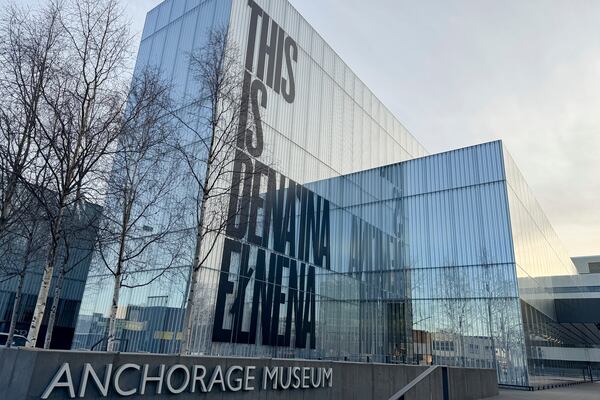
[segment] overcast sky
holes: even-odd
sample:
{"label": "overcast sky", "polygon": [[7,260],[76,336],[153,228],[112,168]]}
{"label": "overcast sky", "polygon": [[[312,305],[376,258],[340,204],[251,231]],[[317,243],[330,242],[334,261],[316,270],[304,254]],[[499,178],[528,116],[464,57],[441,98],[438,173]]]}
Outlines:
{"label": "overcast sky", "polygon": [[[290,0],[293,4],[359,76],[431,153],[443,151],[501,138],[523,173],[571,256],[600,254],[600,1],[596,0],[322,0]],[[160,0],[123,0],[133,21],[133,30],[141,33],[145,15]]]}
{"label": "overcast sky", "polygon": [[391,0],[292,0],[293,4],[430,152],[437,152],[502,138],[571,256],[600,254],[600,0],[441,0],[437,1]]}

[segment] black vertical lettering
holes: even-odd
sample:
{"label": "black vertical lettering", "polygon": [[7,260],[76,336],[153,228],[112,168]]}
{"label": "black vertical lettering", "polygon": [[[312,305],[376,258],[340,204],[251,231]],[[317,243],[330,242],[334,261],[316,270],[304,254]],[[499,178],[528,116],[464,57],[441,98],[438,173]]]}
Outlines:
{"label": "black vertical lettering", "polygon": [[255,279],[252,308],[250,327],[250,338],[249,342],[253,344],[256,343],[257,327],[258,327],[259,305],[260,305],[262,344],[266,345],[270,344],[271,317],[273,301],[273,289],[276,255],[272,252],[270,259],[269,277],[267,282],[266,265],[266,257],[264,249],[258,249],[257,254]]}
{"label": "black vertical lettering", "polygon": [[277,255],[272,252],[270,256],[269,267],[267,293],[267,303],[269,304],[268,315],[263,314],[261,319],[262,341],[263,345],[276,345],[276,338],[271,337],[271,329],[273,322],[273,317],[274,313],[273,309],[273,305],[275,298],[276,289],[277,261]]}
{"label": "black vertical lettering", "polygon": [[[284,236],[283,251],[291,257],[295,257],[296,227],[295,223],[296,211],[296,189],[299,185],[290,179],[287,189],[287,192],[282,236]],[[287,242],[288,251],[285,250]]]}
{"label": "black vertical lettering", "polygon": [[[306,236],[303,250],[304,254],[303,260],[309,262],[310,260],[311,249],[312,249],[313,259],[314,263],[320,266],[318,249],[320,228],[319,224],[320,220],[321,206],[320,197],[315,195],[312,191],[307,190],[306,201],[306,218],[305,222]],[[317,201],[317,207],[315,211],[315,196]]]}
{"label": "black vertical lettering", "polygon": [[[267,175],[268,171],[266,166],[258,161],[256,161],[254,171],[251,202],[248,229],[248,241],[253,244],[260,245],[262,244],[263,240],[262,234],[264,233],[264,228],[257,236],[257,223],[259,220],[259,210],[264,208],[264,204],[265,200],[261,197],[261,180],[263,175]],[[263,222],[264,224],[264,217]]]}
{"label": "black vertical lettering", "polygon": [[278,37],[277,42],[277,61],[275,69],[275,75],[273,85],[273,89],[278,95],[280,92],[282,77],[283,62],[285,34],[284,30],[280,28]]}
{"label": "black vertical lettering", "polygon": [[[283,97],[290,104],[295,100],[294,68],[298,58],[298,44],[253,0],[247,0],[251,9],[240,115],[238,123],[237,148],[229,202],[228,217],[215,310],[213,341],[221,342],[257,344],[260,328],[262,345],[291,346],[293,331],[297,348],[305,348],[310,334],[310,348],[316,348],[316,308],[315,297],[316,283],[315,266],[305,263],[310,262],[330,270],[330,217],[329,202],[300,185],[254,159],[262,155],[264,148],[264,135],[261,114],[267,107],[267,85]],[[363,268],[367,254],[372,254],[372,247],[366,248],[363,242],[365,238],[360,223],[351,246],[356,254],[351,269]],[[237,287],[229,278],[234,252],[239,256],[239,268]],[[231,329],[223,328],[229,296],[235,293],[235,298],[230,308]],[[244,314],[248,305],[250,309],[249,332],[244,331]],[[284,331],[280,336],[280,313],[287,310]],[[247,286],[253,281],[251,304],[246,304]],[[287,294],[282,290],[285,273],[284,268],[288,268]],[[250,263],[249,259],[254,250],[251,246],[257,246],[255,264]],[[266,179],[266,193],[261,193],[264,185],[263,174]],[[301,261],[298,272],[298,261],[281,254],[297,258]],[[270,247],[279,253],[266,253]],[[268,271],[266,257],[270,256]],[[245,238],[249,244],[241,243]]]}
{"label": "black vertical lettering", "polygon": [[251,130],[248,134],[248,117],[250,96],[250,92],[252,77],[250,73],[247,70],[244,74],[244,77],[242,89],[239,120],[238,126],[237,139],[237,147],[241,149],[245,148],[246,135],[252,135]]}
{"label": "black vertical lettering", "polygon": [[252,268],[249,268],[249,258],[250,246],[245,243],[242,247],[242,256],[240,261],[238,283],[236,297],[231,307],[230,312],[233,317],[233,330],[232,342],[239,343],[249,343],[249,333],[242,330],[244,314],[245,304],[246,290],[254,271]]}
{"label": "black vertical lettering", "polygon": [[[278,25],[274,20],[270,20],[268,14],[263,11],[262,25],[259,48],[257,69],[256,73],[258,78],[266,83],[269,87],[273,87],[273,74],[276,61],[277,41],[279,29]],[[268,62],[266,65],[267,70],[265,82],[265,65],[267,55],[268,57]],[[271,26],[269,32],[269,24]]]}
{"label": "black vertical lettering", "polygon": [[320,234],[319,251],[319,265],[329,270],[331,269],[330,258],[330,217],[329,219],[330,211],[330,204],[328,200],[323,199],[323,208],[322,213]]}
{"label": "black vertical lettering", "polygon": [[274,201],[272,204],[272,209],[273,233],[274,237],[273,239],[274,249],[279,252],[284,253],[285,245],[283,233],[284,226],[283,225],[283,219],[285,203],[285,195],[286,191],[285,189],[286,177],[280,174],[280,183],[279,188],[274,196]]}
{"label": "black vertical lettering", "polygon": [[[254,121],[254,126],[256,133],[256,143],[254,143],[252,135],[252,130],[248,128],[246,131],[246,149],[253,157],[259,157],[262,153],[264,144],[263,141],[263,130],[259,105],[266,109],[267,105],[267,90],[263,83],[259,80],[254,80],[251,85],[251,98],[252,110]],[[259,93],[261,98],[259,103]]]}
{"label": "black vertical lettering", "polygon": [[[297,317],[298,313],[298,285],[297,266],[296,260],[290,260],[289,270],[288,291],[287,310],[286,314],[285,335],[284,339],[283,346],[289,346],[291,341],[291,331],[293,316]],[[296,327],[297,330],[297,324]]]}
{"label": "black vertical lettering", "polygon": [[[276,346],[279,344],[279,333],[278,335],[279,326],[280,308],[281,304],[285,304],[285,294],[281,292],[282,286],[282,282],[283,268],[289,268],[289,259],[286,257],[278,255],[277,258],[277,265],[276,270],[274,290],[273,307],[271,333],[270,337],[271,341],[271,345]],[[283,337],[281,339],[283,342]]]}
{"label": "black vertical lettering", "polygon": [[[234,170],[232,180],[232,185],[230,195],[228,213],[228,219],[226,229],[226,234],[237,239],[241,239],[245,237],[247,229],[247,225],[249,213],[249,202],[251,190],[253,167],[251,159],[240,150],[236,150],[236,158],[234,162]],[[244,186],[240,197],[240,185]]]}
{"label": "black vertical lettering", "polygon": [[306,237],[307,233],[306,221],[307,217],[307,195],[309,190],[302,186],[297,187],[297,196],[300,200],[300,214],[299,229],[298,252],[298,258],[302,261],[308,261],[304,258],[305,252],[305,244],[307,241]]}
{"label": "black vertical lettering", "polygon": [[310,333],[310,349],[316,349],[315,322],[315,317],[316,313],[315,306],[315,273],[314,266],[308,264],[308,271],[305,295],[304,315],[302,327],[302,331],[304,346],[306,346],[306,335]]}
{"label": "black vertical lettering", "polygon": [[263,241],[262,246],[270,249],[270,242],[271,222],[274,217],[274,215],[276,204],[277,178],[277,173],[271,168],[267,167],[267,191],[265,201],[263,223]]}
{"label": "black vertical lettering", "polygon": [[[303,326],[304,313],[306,276],[306,263],[300,263],[300,273],[298,281],[296,283],[297,289],[294,293],[294,299],[288,299],[288,306],[294,314],[295,347],[302,348],[306,347],[305,341],[305,337],[303,334],[304,329]],[[294,272],[296,272],[296,265],[294,261]],[[288,312],[288,317],[291,318],[290,312]],[[292,270],[290,267],[290,275]]]}
{"label": "black vertical lettering", "polygon": [[296,63],[297,59],[298,51],[296,43],[292,38],[288,36],[285,41],[286,60],[286,64],[288,75],[289,82],[282,78],[282,94],[285,100],[289,103],[293,103],[295,96],[295,87],[294,74],[292,65],[292,61]]}
{"label": "black vertical lettering", "polygon": [[231,342],[232,331],[229,329],[224,329],[223,326],[227,295],[233,293],[234,283],[229,280],[229,274],[232,255],[235,253],[239,254],[241,251],[241,243],[225,238],[224,247],[222,258],[219,284],[217,294],[213,327],[212,340],[216,342]]}
{"label": "black vertical lettering", "polygon": [[250,28],[249,26],[248,42],[246,54],[246,63],[245,67],[248,71],[252,72],[253,70],[255,47],[257,29],[258,17],[262,15],[263,11],[253,0],[248,0],[248,4],[251,9]]}
{"label": "black vertical lettering", "polygon": [[283,221],[283,214],[285,187],[285,176],[279,174],[279,191],[277,188],[277,178],[278,174],[273,169],[269,168],[269,179],[267,183],[267,199],[265,207],[265,223],[263,226],[263,247],[269,247],[269,234],[272,224],[273,230],[273,248],[278,249],[281,245],[281,233]]}

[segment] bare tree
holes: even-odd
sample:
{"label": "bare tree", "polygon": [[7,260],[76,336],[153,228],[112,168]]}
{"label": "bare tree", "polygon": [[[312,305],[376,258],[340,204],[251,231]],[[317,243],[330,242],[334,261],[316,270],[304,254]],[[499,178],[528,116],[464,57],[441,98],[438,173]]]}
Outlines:
{"label": "bare tree", "polygon": [[[66,275],[91,256],[94,249],[100,251],[102,263],[115,279],[113,298],[114,302],[110,314],[109,349],[113,347],[116,328],[116,314],[121,287],[135,287],[146,286],[170,269],[175,258],[155,270],[160,271],[149,278],[127,284],[122,283],[137,273],[147,271],[147,263],[137,261],[154,249],[152,245],[165,242],[166,234],[174,235],[180,220],[181,209],[171,200],[170,208],[164,207],[160,217],[170,216],[165,224],[160,224],[160,231],[149,233],[150,220],[167,201],[167,197],[171,197],[176,177],[177,162],[169,153],[175,150],[170,140],[172,128],[168,118],[169,100],[169,88],[161,82],[157,71],[146,70],[141,72],[133,81],[128,96],[128,104],[118,145],[112,156],[112,173],[106,184],[107,188],[102,200],[106,205],[100,227],[98,221],[100,214],[76,209],[77,215],[72,215],[72,222],[65,227],[66,232],[62,236],[63,243],[62,266],[58,273],[47,328],[44,348],[50,348],[53,329],[64,279]],[[179,254],[179,246],[168,247],[173,255]],[[82,236],[95,241],[95,244],[80,242]],[[89,236],[91,232],[97,236],[94,240]]]}
{"label": "bare tree", "polygon": [[459,349],[454,353],[459,355],[457,365],[466,366],[465,338],[470,330],[472,322],[473,306],[473,300],[469,297],[470,285],[467,274],[464,270],[467,267],[454,267],[455,263],[447,263],[446,265],[453,266],[444,268],[444,285],[442,288],[443,299],[442,300],[443,307],[446,313],[448,328],[454,339],[458,339]]}
{"label": "bare tree", "polygon": [[515,291],[515,286],[512,280],[517,278],[508,274],[498,273],[502,266],[489,263],[487,253],[483,251],[480,264],[485,268],[485,287],[487,315],[487,321],[491,344],[493,368],[497,369],[498,381],[506,383],[511,378],[505,374],[517,365],[527,363],[523,359],[525,355],[523,329],[523,323],[519,315],[521,311],[521,305],[518,295]]}
{"label": "bare tree", "polygon": [[[183,243],[183,208],[177,204],[183,200],[177,191],[180,167],[177,161],[181,159],[174,143],[172,120],[170,115],[169,88],[161,82],[158,73],[151,71],[144,71],[135,77],[130,94],[126,121],[114,158],[113,173],[108,183],[105,211],[100,228],[98,247],[102,263],[110,273],[114,282],[110,311],[107,350],[114,351],[117,340],[117,312],[121,289],[147,286],[169,272],[180,261]],[[150,254],[158,259],[158,263],[150,263]]]}
{"label": "bare tree", "polygon": [[217,245],[219,236],[223,233],[227,224],[239,211],[231,212],[228,208],[228,201],[233,185],[231,180],[251,179],[248,175],[234,174],[233,167],[237,159],[236,146],[239,131],[255,120],[250,115],[251,110],[243,94],[243,69],[240,63],[241,58],[238,49],[228,41],[226,30],[219,29],[210,31],[206,45],[190,55],[190,68],[199,87],[198,94],[175,116],[182,126],[182,131],[186,132],[185,141],[179,148],[195,187],[194,192],[196,240],[184,315],[182,344],[180,350],[181,354],[188,354],[190,350],[190,341],[193,324],[193,315],[196,311],[196,300],[201,270]]}
{"label": "bare tree", "polygon": [[12,225],[17,221],[21,222],[25,221],[22,214],[31,210],[26,206],[31,200],[23,189],[22,181],[32,178],[32,170],[39,158],[40,148],[36,146],[35,137],[38,127],[38,115],[44,92],[53,76],[52,66],[58,58],[60,33],[59,8],[52,4],[48,4],[37,12],[33,13],[11,4],[5,9],[0,18],[0,237],[10,234]]}
{"label": "bare tree", "polygon": [[10,281],[16,279],[15,295],[10,320],[6,346],[11,347],[18,320],[23,290],[26,278],[29,273],[39,270],[43,262],[47,241],[45,237],[47,230],[46,220],[37,210],[36,204],[31,202],[31,198],[19,194],[18,197],[26,203],[20,206],[20,212],[17,219],[7,235],[3,235],[0,245],[2,252],[0,260],[0,282]]}
{"label": "bare tree", "polygon": [[53,65],[55,76],[42,92],[43,108],[36,116],[40,134],[36,136],[36,147],[41,149],[40,168],[46,173],[35,173],[36,182],[26,182],[31,189],[42,187],[46,189],[41,196],[37,190],[32,190],[46,211],[50,225],[50,241],[40,288],[28,335],[29,346],[35,346],[43,319],[62,234],[63,219],[67,210],[82,207],[85,201],[97,200],[102,190],[101,183],[110,172],[110,159],[121,130],[127,93],[127,70],[131,39],[128,29],[128,25],[116,0],[70,0],[59,14],[60,29],[64,38],[60,46],[60,55]]}

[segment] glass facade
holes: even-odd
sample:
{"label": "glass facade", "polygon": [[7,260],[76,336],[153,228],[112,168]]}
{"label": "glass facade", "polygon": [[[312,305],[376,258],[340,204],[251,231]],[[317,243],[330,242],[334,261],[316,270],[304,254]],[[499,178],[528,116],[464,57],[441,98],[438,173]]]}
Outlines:
{"label": "glass facade", "polygon": [[[566,361],[570,359],[569,354],[573,347],[584,347],[587,341],[581,338],[581,334],[560,324],[556,309],[556,295],[554,291],[555,282],[566,280],[574,284],[578,281],[577,270],[561,243],[511,156],[505,152],[504,158],[514,245],[515,262],[522,305],[522,317],[525,331],[530,379],[530,383],[545,382],[548,376],[581,377],[580,371],[588,367],[585,363]],[[553,356],[546,355],[548,348]]]}
{"label": "glass facade", "polygon": [[[8,332],[17,296],[19,284],[22,285],[20,299],[16,311],[16,319],[15,334],[27,337],[27,333],[32,319],[48,251],[47,239],[50,235],[50,226],[42,204],[31,196],[22,196],[22,206],[26,207],[27,223],[13,225],[0,243],[0,267],[5,274],[0,281],[0,332]],[[101,213],[100,207],[87,202],[80,209],[70,208],[66,210],[62,224],[63,238],[58,246],[55,268],[45,312],[45,317],[42,322],[38,344],[43,345],[48,325],[49,315],[59,286],[59,298],[51,343],[51,349],[70,349],[73,338],[90,266],[97,230],[98,217]],[[63,282],[58,286],[59,276]],[[48,199],[54,194],[48,193]]]}
{"label": "glass facade", "polygon": [[[343,360],[455,365],[497,369],[500,383],[524,386],[549,371],[548,363],[538,362],[539,330],[549,329],[554,316],[552,297],[541,299],[530,297],[524,288],[542,284],[535,277],[574,273],[574,268],[502,143],[494,142],[430,156],[286,0],[173,0],[164,2],[148,13],[136,69],[154,65],[174,85],[176,96],[184,98],[198,88],[190,77],[187,54],[204,43],[210,29],[227,26],[230,42],[240,50],[246,80],[262,97],[250,99],[259,105],[262,134],[239,144],[238,174],[254,174],[229,196],[230,205],[249,208],[228,225],[201,271],[194,315],[192,350],[195,354],[315,358]],[[120,351],[178,352],[191,257],[182,256],[176,271],[144,287],[123,290],[118,311]],[[90,348],[106,335],[112,283],[110,277],[100,272],[89,276],[73,348]],[[160,248],[147,260],[150,266],[161,262]],[[194,232],[190,223],[189,232],[191,254]],[[184,181],[178,191],[185,193]]]}
{"label": "glass facade", "polygon": [[[267,112],[262,112],[265,148],[261,161],[296,182],[312,182],[342,175],[350,172],[412,158],[426,154],[423,148],[294,9],[287,3],[273,1],[268,11],[276,22],[285,16],[289,23],[281,25],[296,42],[297,50],[295,72],[296,95],[292,105],[280,96],[270,96]],[[160,69],[162,77],[172,85],[176,100],[190,99],[199,88],[188,63],[190,53],[206,44],[210,31],[228,27],[229,36],[240,53],[246,53],[250,10],[248,1],[210,0],[178,0],[163,2],[148,13],[137,58],[136,73],[147,67]],[[174,272],[143,287],[122,289],[119,314],[122,325],[119,330],[122,350],[176,352],[180,346],[177,336],[181,323],[195,236],[194,217],[188,220],[188,253],[182,256]],[[89,276],[73,348],[90,348],[106,335],[108,310],[111,302],[112,276],[105,274],[98,259]],[[148,313],[132,312],[131,307],[147,308],[156,299],[161,299],[161,312]],[[186,193],[192,185],[184,178],[176,184],[181,198],[187,198]],[[151,250],[146,258],[150,265],[160,263],[161,251],[157,248]],[[200,309],[215,307],[202,294],[197,302]],[[214,276],[205,278],[202,284],[208,288],[215,286],[217,280]],[[148,331],[145,326],[164,326],[156,331]],[[148,281],[148,276],[139,275],[138,282]],[[190,213],[196,202],[189,201]],[[219,260],[211,260],[215,264],[218,271]],[[172,240],[182,240],[180,234]],[[203,327],[204,319],[197,323]]]}

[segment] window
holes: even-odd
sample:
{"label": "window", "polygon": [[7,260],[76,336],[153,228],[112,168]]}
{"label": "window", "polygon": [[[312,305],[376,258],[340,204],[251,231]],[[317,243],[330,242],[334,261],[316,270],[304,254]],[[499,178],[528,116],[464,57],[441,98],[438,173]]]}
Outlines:
{"label": "window", "polygon": [[591,262],[589,263],[588,264],[590,273],[600,273],[600,262]]}

